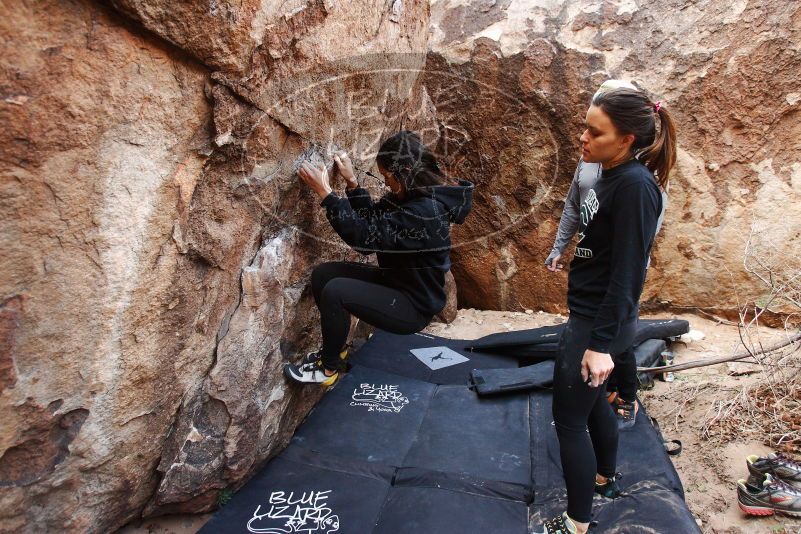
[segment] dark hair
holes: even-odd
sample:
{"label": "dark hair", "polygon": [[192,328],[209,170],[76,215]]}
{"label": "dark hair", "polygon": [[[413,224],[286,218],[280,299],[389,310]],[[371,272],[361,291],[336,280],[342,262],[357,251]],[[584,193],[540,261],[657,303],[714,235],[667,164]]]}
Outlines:
{"label": "dark hair", "polygon": [[[674,122],[665,108],[653,102],[643,91],[627,88],[617,88],[595,95],[591,104],[600,108],[609,116],[612,123],[621,135],[633,134],[635,138],[631,148],[633,154],[649,168],[662,188],[666,190],[671,169],[676,164],[676,136]],[[659,129],[657,132],[656,116],[659,116]]]}
{"label": "dark hair", "polygon": [[457,182],[450,178],[441,170],[435,157],[431,151],[422,141],[417,133],[407,130],[402,130],[387,139],[381,144],[376,159],[377,163],[392,173],[406,191],[407,198],[412,198],[420,196],[429,196],[432,192],[429,187],[437,185],[444,185]]}

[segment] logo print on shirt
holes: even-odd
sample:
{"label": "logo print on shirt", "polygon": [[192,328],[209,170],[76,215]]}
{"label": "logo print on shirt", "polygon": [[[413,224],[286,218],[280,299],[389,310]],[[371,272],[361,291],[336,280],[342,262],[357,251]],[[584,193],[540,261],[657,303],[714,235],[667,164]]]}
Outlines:
{"label": "logo print on shirt", "polygon": [[[578,236],[578,244],[582,241],[586,235],[586,231],[588,226],[598,211],[599,207],[599,202],[594,189],[590,189],[585,200],[582,204],[580,210],[580,222]],[[590,258],[593,256],[592,250],[588,248],[577,247],[575,253],[575,257]]]}
{"label": "logo print on shirt", "polygon": [[354,389],[350,406],[366,406],[370,412],[374,411],[385,412],[398,413],[409,403],[409,399],[401,393],[396,385],[380,384],[372,384],[362,383],[359,388]]}

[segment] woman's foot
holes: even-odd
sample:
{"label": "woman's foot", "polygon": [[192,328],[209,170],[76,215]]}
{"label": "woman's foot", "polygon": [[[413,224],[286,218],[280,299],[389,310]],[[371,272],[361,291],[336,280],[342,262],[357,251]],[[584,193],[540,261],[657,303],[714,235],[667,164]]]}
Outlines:
{"label": "woman's foot", "polygon": [[[317,362],[322,359],[322,348],[320,350],[308,353],[301,361],[300,366],[306,366]],[[340,371],[348,371],[348,364],[347,360],[351,344],[346,344],[339,353],[340,361]]]}
{"label": "woman's foot", "polygon": [[312,363],[304,365],[296,365],[288,363],[284,365],[283,372],[286,377],[295,382],[306,384],[318,384],[329,387],[334,385],[339,379],[341,374],[338,370],[331,370],[324,367],[321,359]]}
{"label": "woman's foot", "polygon": [[636,399],[633,401],[627,401],[619,397],[618,396],[612,404],[612,405],[617,417],[619,431],[633,427],[636,421],[636,416],[638,412],[639,403]]}
{"label": "woman's foot", "polygon": [[619,473],[616,473],[615,477],[607,478],[600,475],[596,475],[595,488],[595,492],[607,498],[613,499],[619,497],[622,493],[616,481],[623,476]]}
{"label": "woman's foot", "polygon": [[530,534],[584,534],[587,532],[588,524],[584,523],[578,523],[569,518],[565,511],[561,515],[548,520],[544,523],[541,530],[536,530]]}

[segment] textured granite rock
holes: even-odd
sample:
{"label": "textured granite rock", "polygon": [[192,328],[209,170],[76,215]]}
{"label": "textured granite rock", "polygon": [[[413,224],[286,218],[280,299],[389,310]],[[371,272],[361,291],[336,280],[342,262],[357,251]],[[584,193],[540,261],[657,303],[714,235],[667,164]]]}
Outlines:
{"label": "textured granite rock", "polygon": [[[753,227],[753,245],[769,256],[760,258],[786,277],[801,268],[797,251],[801,244],[801,159],[798,155],[801,138],[799,73],[801,69],[801,7],[797,3],[649,1],[436,0],[432,4],[432,35],[426,84],[439,119],[463,145],[455,169],[477,183],[477,212],[454,235],[467,244],[453,254],[460,306],[496,309],[542,308],[565,311],[566,274],[553,275],[541,266],[552,244],[566,191],[578,158],[578,140],[589,99],[602,80],[612,77],[633,80],[665,104],[677,121],[680,159],[672,179],[666,222],[658,238],[643,298],[646,306],[693,307],[731,313],[741,303],[763,297],[767,287],[744,269],[745,246]],[[768,271],[750,262],[763,276]],[[506,113],[513,102],[518,112]]]}
{"label": "textured granite rock", "polygon": [[[317,262],[356,258],[329,228],[318,200],[294,175],[293,164],[314,146],[328,163],[333,144],[348,149],[361,169],[371,168],[375,147],[354,146],[357,139],[378,139],[397,128],[419,89],[416,70],[402,75],[385,70],[387,55],[420,67],[426,58],[428,3],[340,2],[227,3],[113,2],[115,9],[84,0],[69,2],[20,2],[7,5],[0,21],[0,114],[4,127],[0,133],[0,237],[2,241],[0,319],[0,531],[109,532],[138,516],[213,509],[223,489],[236,490],[262,462],[281,448],[321,393],[317,388],[288,387],[280,373],[281,364],[318,347],[320,322],[309,288],[309,273]],[[359,105],[342,97],[361,87]]]}

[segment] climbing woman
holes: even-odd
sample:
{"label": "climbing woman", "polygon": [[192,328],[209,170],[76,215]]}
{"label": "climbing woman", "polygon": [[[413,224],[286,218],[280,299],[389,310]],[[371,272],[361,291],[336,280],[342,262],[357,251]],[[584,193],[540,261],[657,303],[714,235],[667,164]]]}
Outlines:
{"label": "climbing woman", "polygon": [[409,334],[421,331],[446,304],[445,275],[450,268],[450,223],[462,223],[472,207],[473,184],[466,180],[449,178],[440,168],[434,156],[415,132],[400,131],[382,143],[376,158],[377,167],[390,190],[375,203],[366,190],[358,186],[350,159],[343,152],[334,157],[337,170],[347,182],[345,199],[332,192],[325,168],[303,163],[298,175],[320,198],[328,220],[339,236],[353,249],[364,255],[376,253],[378,266],[352,262],[328,262],[315,267],[311,277],[313,295],[321,316],[322,349],[307,354],[299,364],[286,363],[284,367],[284,375],[292,381],[332,386],[346,368],[347,349],[346,344],[352,315],[375,327],[397,334]]}
{"label": "climbing woman", "polygon": [[559,344],[554,375],[553,414],[567,492],[567,511],[543,524],[540,534],[584,534],[589,526],[593,496],[596,492],[608,497],[620,495],[616,480],[618,429],[616,417],[606,398],[604,385],[614,366],[611,354],[620,354],[632,344],[647,265],[662,204],[661,192],[675,163],[675,129],[670,115],[660,102],[652,102],[644,92],[624,86],[595,94],[585,117],[586,128],[580,137],[583,162],[601,164],[601,175],[580,206],[578,242],[568,275],[568,306],[570,314]]}

